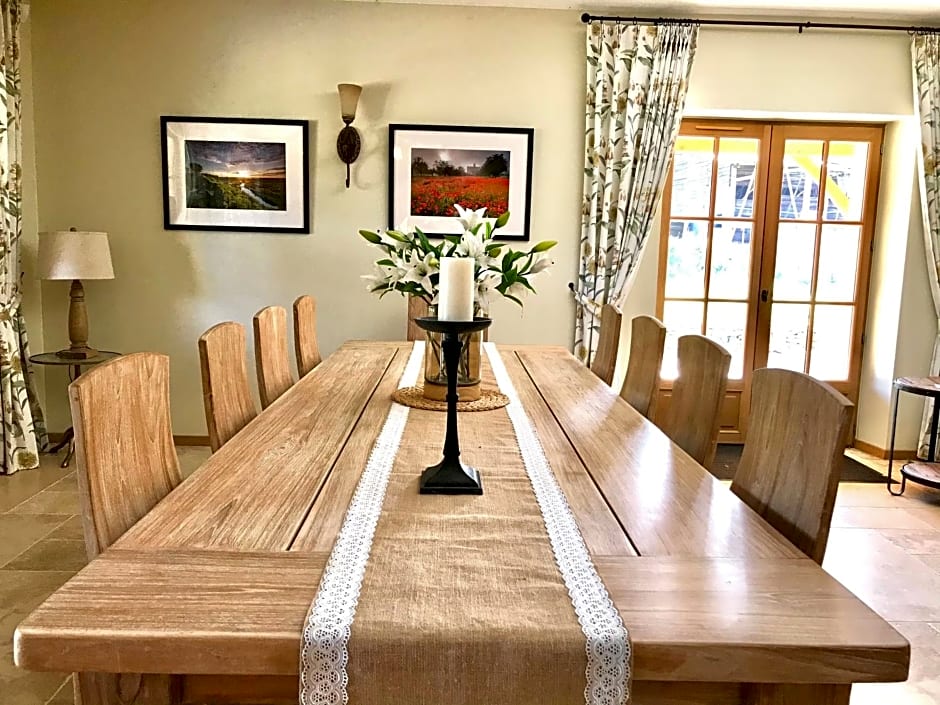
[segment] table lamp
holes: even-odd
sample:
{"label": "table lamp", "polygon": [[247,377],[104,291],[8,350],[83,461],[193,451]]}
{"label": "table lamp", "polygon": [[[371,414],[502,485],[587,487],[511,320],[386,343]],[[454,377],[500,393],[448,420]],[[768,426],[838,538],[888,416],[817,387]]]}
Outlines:
{"label": "table lamp", "polygon": [[39,233],[38,264],[38,275],[40,279],[53,280],[71,280],[68,326],[70,344],[68,348],[58,351],[59,356],[68,359],[82,360],[94,357],[98,352],[88,346],[88,324],[82,279],[114,279],[113,270],[107,233],[101,232],[86,232],[73,230]]}

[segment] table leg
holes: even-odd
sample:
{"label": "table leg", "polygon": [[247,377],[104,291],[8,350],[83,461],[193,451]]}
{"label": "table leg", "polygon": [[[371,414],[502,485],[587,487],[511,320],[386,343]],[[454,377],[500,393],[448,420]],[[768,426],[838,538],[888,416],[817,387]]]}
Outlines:
{"label": "table leg", "polygon": [[751,705],[849,705],[851,685],[816,684],[754,684],[748,687],[744,703]]}
{"label": "table leg", "polygon": [[936,444],[938,428],[938,424],[940,424],[940,399],[933,399],[933,409],[927,459],[930,462],[935,462],[936,456]]}
{"label": "table leg", "polygon": [[892,417],[891,434],[889,450],[889,458],[887,487],[890,494],[897,496],[901,496],[905,490],[906,478],[902,475],[900,492],[895,493],[891,488],[895,445],[896,431],[896,426],[900,392],[897,388],[893,388],[892,393]]}
{"label": "table leg", "polygon": [[178,677],[167,675],[111,674],[103,673],[78,673],[73,675],[74,687],[74,697],[76,705],[177,705],[180,701],[180,681]]}

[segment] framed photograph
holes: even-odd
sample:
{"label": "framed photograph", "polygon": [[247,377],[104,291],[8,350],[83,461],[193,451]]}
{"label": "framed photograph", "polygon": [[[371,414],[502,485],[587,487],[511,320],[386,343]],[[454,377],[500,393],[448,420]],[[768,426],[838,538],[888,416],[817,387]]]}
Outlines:
{"label": "framed photograph", "polygon": [[164,214],[165,229],[247,231],[256,232],[309,233],[309,202],[308,125],[307,121],[291,120],[162,116],[161,120]]}
{"label": "framed photograph", "polygon": [[486,208],[486,218],[495,218],[507,211],[511,213],[507,225],[498,232],[498,239],[529,240],[533,143],[533,128],[468,127],[390,124],[389,129],[389,228],[405,224],[418,227],[431,237],[463,233],[453,203],[472,209]]}

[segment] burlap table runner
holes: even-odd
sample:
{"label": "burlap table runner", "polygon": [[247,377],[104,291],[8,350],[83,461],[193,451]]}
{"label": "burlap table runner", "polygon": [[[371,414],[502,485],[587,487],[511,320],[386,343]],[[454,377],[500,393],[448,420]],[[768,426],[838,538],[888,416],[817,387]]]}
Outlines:
{"label": "burlap table runner", "polygon": [[[483,496],[419,495],[419,471],[440,459],[446,415],[412,408],[408,414],[392,464],[383,506],[377,523],[347,646],[348,702],[357,705],[570,705],[613,701],[596,699],[586,692],[586,638],[562,575],[523,459],[513,422],[506,408],[486,413],[484,423],[473,423],[477,415],[460,415],[462,459],[483,473]],[[315,692],[306,703],[335,702],[335,694],[318,699]],[[490,365],[483,364],[489,384],[495,383]]]}

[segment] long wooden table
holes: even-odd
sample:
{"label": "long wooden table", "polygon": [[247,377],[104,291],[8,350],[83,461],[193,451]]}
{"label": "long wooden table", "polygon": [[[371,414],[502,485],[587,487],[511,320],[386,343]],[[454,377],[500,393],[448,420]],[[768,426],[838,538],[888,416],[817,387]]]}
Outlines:
{"label": "long wooden table", "polygon": [[[121,676],[119,687],[97,694],[100,703],[297,702],[299,653],[302,626],[349,501],[386,415],[412,346],[408,343],[348,342],[255,419],[109,549],[56,592],[20,625],[15,636],[15,662],[29,670],[146,674]],[[907,679],[910,646],[901,635],[813,562],[803,556],[721,484],[560,347],[499,346],[504,362],[570,503],[599,572],[633,639],[634,701],[639,705],[691,704],[846,705],[852,683]],[[498,412],[460,414],[463,437],[485,440],[488,420]],[[443,414],[412,409],[413,418],[440,432]],[[473,464],[475,443],[464,444],[464,457]]]}

